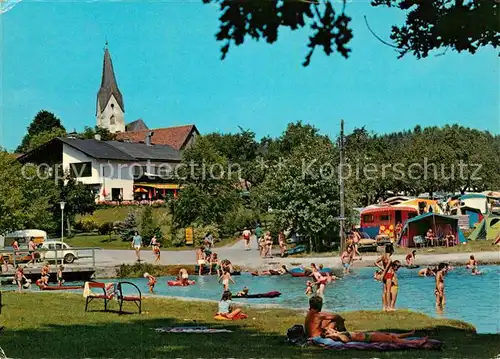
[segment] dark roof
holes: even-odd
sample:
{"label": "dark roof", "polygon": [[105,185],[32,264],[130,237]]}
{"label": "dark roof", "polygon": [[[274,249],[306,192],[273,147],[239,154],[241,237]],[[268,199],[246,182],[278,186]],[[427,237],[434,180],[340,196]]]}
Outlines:
{"label": "dark roof", "polygon": [[126,125],[126,131],[135,131],[148,130],[148,128],[144,121],[142,119],[138,119]]}
{"label": "dark roof", "polygon": [[183,125],[185,126],[180,126],[147,130],[121,132],[114,134],[118,140],[127,140],[131,142],[141,142],[145,141],[146,137],[149,132],[153,132],[151,143],[155,145],[168,145],[177,150],[182,150],[184,146],[193,132],[199,135],[199,133],[195,125]]}
{"label": "dark roof", "polygon": [[141,143],[131,143],[115,141],[107,141],[106,143],[127,154],[133,157],[138,160],[163,160],[180,161],[181,157],[180,152],[170,146],[166,145],[149,145]]}
{"label": "dark roof", "polygon": [[125,111],[122,94],[118,88],[115,76],[111,58],[108,48],[105,49],[103,64],[103,69],[101,82],[101,86],[98,92],[98,106],[101,110],[105,107],[112,95],[114,95],[115,99],[124,113]]}
{"label": "dark roof", "polygon": [[125,152],[111,145],[110,145],[108,141],[101,141],[93,139],[76,139],[70,138],[58,137],[57,139],[66,144],[86,154],[91,157],[99,159],[106,159],[124,161],[132,161],[136,160],[136,158]]}

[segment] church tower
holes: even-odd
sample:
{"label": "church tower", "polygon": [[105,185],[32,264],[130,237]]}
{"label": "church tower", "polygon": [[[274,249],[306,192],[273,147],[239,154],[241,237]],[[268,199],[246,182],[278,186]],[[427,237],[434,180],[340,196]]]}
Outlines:
{"label": "church tower", "polygon": [[125,110],[122,95],[117,84],[113,68],[111,57],[106,42],[106,46],[104,54],[102,78],[101,81],[101,85],[97,95],[97,104],[96,108],[97,126],[108,129],[111,133],[124,132],[125,128],[124,114]]}

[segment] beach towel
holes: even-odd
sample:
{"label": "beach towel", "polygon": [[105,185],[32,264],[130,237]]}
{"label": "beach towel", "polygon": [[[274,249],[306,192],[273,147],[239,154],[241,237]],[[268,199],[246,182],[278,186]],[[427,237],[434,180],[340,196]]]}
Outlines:
{"label": "beach towel", "polygon": [[220,328],[198,327],[164,327],[160,328],[155,328],[154,330],[158,333],[205,333],[203,334],[210,333],[230,333],[233,331],[226,329]]}
{"label": "beach towel", "polygon": [[[328,338],[314,337],[309,340],[310,344],[322,347],[327,349],[340,350],[354,349],[355,350],[378,350],[382,351],[391,350],[425,349],[441,349],[443,343],[437,340],[431,339],[424,343],[388,343],[374,342],[370,343],[364,342],[353,342],[345,343]],[[405,339],[409,340],[417,340],[423,338],[413,337]]]}

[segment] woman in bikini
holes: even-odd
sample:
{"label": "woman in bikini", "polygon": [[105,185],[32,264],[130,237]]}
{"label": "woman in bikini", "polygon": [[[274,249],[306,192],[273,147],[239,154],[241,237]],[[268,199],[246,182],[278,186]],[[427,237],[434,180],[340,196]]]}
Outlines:
{"label": "woman in bikini", "polygon": [[448,265],[445,263],[441,263],[438,265],[438,269],[436,273],[436,287],[434,292],[436,297],[436,310],[441,313],[443,309],[445,304],[445,299],[444,288],[445,290],[444,282],[444,278]]}
{"label": "woman in bikini", "polygon": [[344,343],[355,342],[360,342],[371,343],[375,342],[384,343],[391,343],[404,344],[409,343],[418,344],[422,344],[427,342],[427,337],[420,339],[414,340],[404,339],[412,336],[416,333],[413,331],[407,333],[399,334],[379,332],[347,332],[349,331],[340,332],[329,327],[322,332],[322,337],[340,341]]}
{"label": "woman in bikini", "polygon": [[387,285],[389,289],[389,298],[386,298],[386,302],[389,303],[388,311],[395,311],[395,304],[397,299],[398,289],[398,284],[397,271],[401,266],[401,262],[397,260],[392,262],[388,271],[389,277],[391,277],[387,279]]}
{"label": "woman in bikini", "polygon": [[387,277],[389,266],[391,263],[391,257],[394,252],[394,248],[392,244],[388,244],[385,248],[385,253],[374,263],[379,269],[383,271],[382,281],[383,283],[383,291],[382,298],[383,310],[387,310],[389,304],[386,300],[390,295],[389,289],[387,285]]}

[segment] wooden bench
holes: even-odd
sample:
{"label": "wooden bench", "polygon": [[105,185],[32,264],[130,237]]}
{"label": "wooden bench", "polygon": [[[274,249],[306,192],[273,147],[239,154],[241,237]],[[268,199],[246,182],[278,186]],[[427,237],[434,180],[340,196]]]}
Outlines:
{"label": "wooden bench", "polygon": [[[123,303],[126,302],[133,302],[137,307],[139,311],[138,313],[141,314],[142,308],[142,294],[139,288],[134,284],[130,282],[118,282],[117,287],[116,299],[118,300],[119,304],[119,312],[122,313]],[[137,295],[123,295],[123,286],[125,285],[133,287],[137,292]]]}

